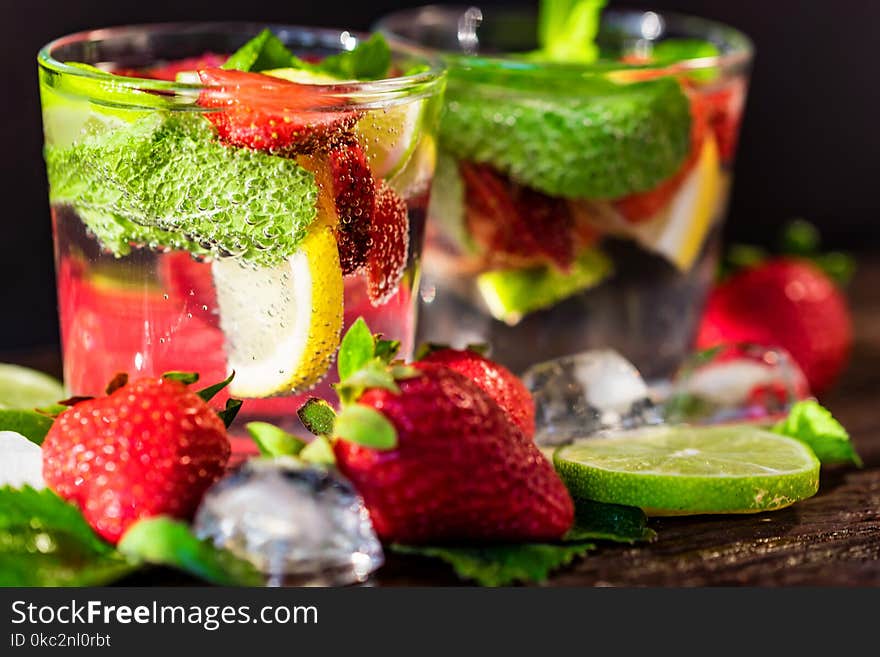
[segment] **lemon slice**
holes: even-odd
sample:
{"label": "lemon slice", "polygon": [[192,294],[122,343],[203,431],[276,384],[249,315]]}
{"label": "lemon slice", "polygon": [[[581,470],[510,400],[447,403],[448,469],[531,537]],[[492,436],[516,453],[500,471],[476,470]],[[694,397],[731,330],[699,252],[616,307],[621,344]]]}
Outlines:
{"label": "lemon slice", "polygon": [[256,267],[235,259],[216,259],[211,266],[217,295],[221,327],[226,338],[228,367],[236,372],[229,391],[233,396],[259,398],[306,390],[322,379],[330,366],[339,341],[343,318],[343,280],[336,240],[331,226],[317,220],[297,251],[282,265],[274,267]]}
{"label": "lemon slice", "polygon": [[404,169],[418,146],[423,117],[427,101],[422,99],[389,107],[368,111],[358,122],[355,129],[366,149],[367,157],[374,175],[390,180]]}
{"label": "lemon slice", "polygon": [[682,271],[689,271],[698,257],[705,238],[720,208],[720,202],[723,197],[724,186],[717,144],[713,137],[708,136],[703,145],[697,164],[685,179],[671,203],[653,219],[635,226],[632,230],[633,237],[646,248],[665,257]]}

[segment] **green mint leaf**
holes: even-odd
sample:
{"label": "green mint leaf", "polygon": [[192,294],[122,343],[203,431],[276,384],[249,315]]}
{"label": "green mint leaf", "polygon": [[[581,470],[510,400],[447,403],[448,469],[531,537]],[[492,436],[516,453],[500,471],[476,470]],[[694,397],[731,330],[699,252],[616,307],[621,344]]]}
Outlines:
{"label": "green mint leaf", "polygon": [[223,69],[257,72],[272,69],[289,67],[293,58],[292,54],[276,35],[268,29],[264,29],[260,34],[250,40],[229,57],[222,67]]}
{"label": "green mint leaf", "polygon": [[656,537],[656,532],[648,527],[646,514],[639,508],[586,500],[576,502],[575,524],[566,536],[565,541],[605,540],[630,544],[643,541],[653,541]]}
{"label": "green mint leaf", "polygon": [[151,564],[173,567],[215,584],[229,586],[259,586],[264,584],[264,578],[249,562],[239,558],[227,550],[215,547],[210,542],[198,539],[184,522],[161,516],[138,521],[127,530],[117,548],[130,559]]}
{"label": "green mint leaf", "polygon": [[336,416],[336,412],[329,403],[322,399],[315,397],[310,397],[297,412],[299,419],[308,431],[317,436],[332,436]]}
{"label": "green mint leaf", "polygon": [[343,381],[367,364],[374,356],[374,338],[364,319],[360,316],[351,326],[341,341],[337,358],[337,368],[340,381]]}
{"label": "green mint leaf", "polygon": [[226,402],[225,409],[216,411],[226,427],[229,428],[240,410],[243,404],[242,400],[229,398]]}
{"label": "green mint leaf", "polygon": [[573,542],[565,544],[541,544],[537,543],[459,547],[455,546],[418,546],[394,544],[390,547],[395,552],[441,559],[450,565],[461,579],[474,581],[483,586],[507,586],[518,582],[525,583],[543,582],[555,570],[569,564],[576,558],[581,557],[596,546],[591,542]]}
{"label": "green mint leaf", "polygon": [[[654,44],[651,53],[651,64],[662,66],[674,64],[678,62],[719,56],[720,52],[717,46],[711,42],[698,39],[678,39],[674,38],[661,41]],[[686,75],[691,79],[705,82],[713,80],[718,76],[719,72],[717,67],[692,70]]]}
{"label": "green mint leaf", "polygon": [[67,503],[47,488],[39,491],[29,487],[18,489],[3,486],[0,490],[0,586],[95,586],[107,584],[134,571],[137,566],[126,559],[94,533],[77,508]]}
{"label": "green mint leaf", "polygon": [[299,454],[299,458],[303,461],[314,464],[326,466],[335,465],[336,461],[332,447],[328,439],[323,436],[319,436],[307,444]]}
{"label": "green mint leaf", "polygon": [[222,390],[231,383],[235,375],[234,370],[227,378],[217,383],[207,387],[201,390],[197,393],[204,401],[208,402]]}
{"label": "green mint leaf", "polygon": [[293,160],[249,149],[229,148],[216,140],[211,126],[203,117],[189,113],[156,113],[132,124],[87,138],[68,148],[47,147],[46,156],[52,203],[71,204],[104,246],[118,256],[126,254],[134,243],[224,257],[233,254],[256,265],[273,266],[287,260],[296,250],[316,216],[317,189],[313,175]]}
{"label": "green mint leaf", "polygon": [[41,445],[54,421],[52,417],[36,411],[0,409],[0,431],[14,431],[24,436],[37,445]]}
{"label": "green mint leaf", "polygon": [[63,412],[67,410],[67,406],[60,404],[50,404],[50,405],[38,407],[34,410],[41,415],[54,419]]}
{"label": "green mint leaf", "polygon": [[337,437],[368,447],[380,450],[393,449],[397,443],[396,430],[389,420],[380,412],[367,406],[356,404],[351,404],[344,407],[336,418],[334,432]]}
{"label": "green mint leaf", "polygon": [[851,463],[862,468],[862,461],[851,442],[849,434],[841,424],[833,417],[829,411],[813,400],[805,400],[794,405],[786,418],[773,427],[774,432],[803,442],[812,449],[822,464]]}
{"label": "green mint leaf", "polygon": [[532,58],[547,61],[567,63],[589,64],[597,59],[599,51],[595,41],[599,29],[601,12],[607,0],[541,0],[539,5],[538,34],[539,52],[532,54]]}
{"label": "green mint leaf", "polygon": [[193,384],[199,380],[199,374],[195,372],[170,371],[163,374],[162,378],[177,381],[187,385]]}
{"label": "green mint leaf", "polygon": [[317,70],[334,76],[341,79],[360,80],[372,80],[386,77],[391,67],[391,52],[388,43],[381,34],[375,33],[367,40],[360,43],[352,50],[328,56],[316,65]]}
{"label": "green mint leaf", "polygon": [[261,454],[268,457],[287,456],[297,456],[306,444],[303,440],[289,433],[274,425],[264,422],[252,422],[245,425],[246,430],[257,445]]}

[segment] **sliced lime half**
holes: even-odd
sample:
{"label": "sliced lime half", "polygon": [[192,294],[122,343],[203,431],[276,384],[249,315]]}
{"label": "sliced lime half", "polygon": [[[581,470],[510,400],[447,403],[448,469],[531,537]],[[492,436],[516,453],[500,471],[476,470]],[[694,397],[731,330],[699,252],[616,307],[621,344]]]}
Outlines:
{"label": "sliced lime half", "polygon": [[608,437],[585,440],[559,448],[554,455],[554,465],[574,497],[641,507],[650,515],[674,515],[751,513],[780,509],[811,496],[818,490],[820,464],[812,451],[801,442],[747,425],[728,425],[716,427],[666,426],[619,433]]}
{"label": "sliced lime half", "polygon": [[66,394],[61,382],[50,376],[41,372],[12,364],[0,364],[0,409],[31,409],[53,404],[65,398]]}

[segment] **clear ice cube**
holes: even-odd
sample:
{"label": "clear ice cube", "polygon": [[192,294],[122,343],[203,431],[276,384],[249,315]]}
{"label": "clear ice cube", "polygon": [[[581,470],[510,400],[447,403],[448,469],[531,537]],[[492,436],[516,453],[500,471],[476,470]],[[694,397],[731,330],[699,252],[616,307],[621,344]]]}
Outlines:
{"label": "clear ice cube", "polygon": [[670,394],[665,403],[665,415],[668,421],[707,424],[748,421],[769,423],[784,417],[794,403],[809,396],[809,388],[804,374],[788,352],[780,348],[770,348],[753,344],[728,344],[708,349],[694,355],[684,363],[672,381]]}
{"label": "clear ice cube", "polygon": [[330,586],[362,582],[383,563],[383,553],[362,500],[352,485],[335,470],[304,464],[292,458],[248,460],[209,489],[196,514],[195,531],[202,538],[209,538],[215,543],[250,561],[265,574],[269,585]]}
{"label": "clear ice cube", "polygon": [[14,431],[0,431],[0,486],[9,486],[16,488],[28,485],[38,489],[46,487],[42,475],[42,455],[41,448],[24,436]]}
{"label": "clear ice cube", "polygon": [[537,364],[529,368],[523,376],[523,381],[534,397],[536,410],[536,443],[542,446],[554,446],[603,431],[615,429],[628,429],[659,422],[660,416],[648,393],[648,387],[636,368],[625,358],[614,350],[592,350]]}

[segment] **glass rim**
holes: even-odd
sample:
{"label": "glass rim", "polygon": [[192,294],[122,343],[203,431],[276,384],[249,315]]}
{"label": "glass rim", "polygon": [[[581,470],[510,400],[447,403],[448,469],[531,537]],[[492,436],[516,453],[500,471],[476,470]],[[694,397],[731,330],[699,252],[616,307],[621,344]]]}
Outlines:
{"label": "glass rim", "polygon": [[[56,38],[38,50],[37,59],[39,67],[56,74],[97,84],[108,83],[118,88],[159,93],[163,95],[191,94],[200,90],[215,89],[216,85],[164,80],[126,75],[117,75],[106,71],[87,69],[57,60],[52,53],[61,46],[116,36],[123,37],[145,32],[168,33],[179,31],[213,30],[256,35],[266,27],[276,33],[280,31],[294,31],[341,41],[346,34],[360,42],[368,38],[371,32],[280,23],[265,23],[250,21],[180,21],[121,25],[80,31]],[[388,101],[420,91],[424,93],[446,77],[446,66],[442,59],[429,49],[414,44],[388,39],[392,54],[411,56],[422,60],[429,68],[411,74],[364,81],[343,81],[308,85],[321,93],[349,101],[346,105],[383,105]],[[139,107],[138,103],[132,103],[132,107]]]}
{"label": "glass rim", "polygon": [[[552,68],[573,71],[610,73],[616,71],[640,70],[655,71],[670,75],[714,68],[726,69],[749,65],[754,57],[755,49],[753,41],[742,31],[723,22],[690,14],[645,9],[624,8],[607,10],[602,13],[602,23],[609,21],[621,21],[641,16],[653,15],[667,24],[682,26],[695,38],[699,34],[722,33],[724,43],[731,46],[730,51],[715,55],[662,64],[640,63],[600,60],[590,64],[551,62],[534,62],[515,60],[518,68],[535,70]],[[466,5],[443,5],[430,4],[394,11],[384,15],[372,25],[372,29],[386,36],[391,44],[425,49],[441,57],[456,56],[456,64],[460,65],[470,58],[502,62],[511,61],[509,53],[471,54],[431,47],[397,33],[388,25],[389,21],[409,17],[411,22],[417,21],[420,13],[432,12],[445,18],[460,16],[473,8]],[[512,16],[525,16],[536,15],[533,9],[520,6],[502,6],[490,6],[488,10]],[[602,68],[596,68],[597,63],[603,64]]]}

